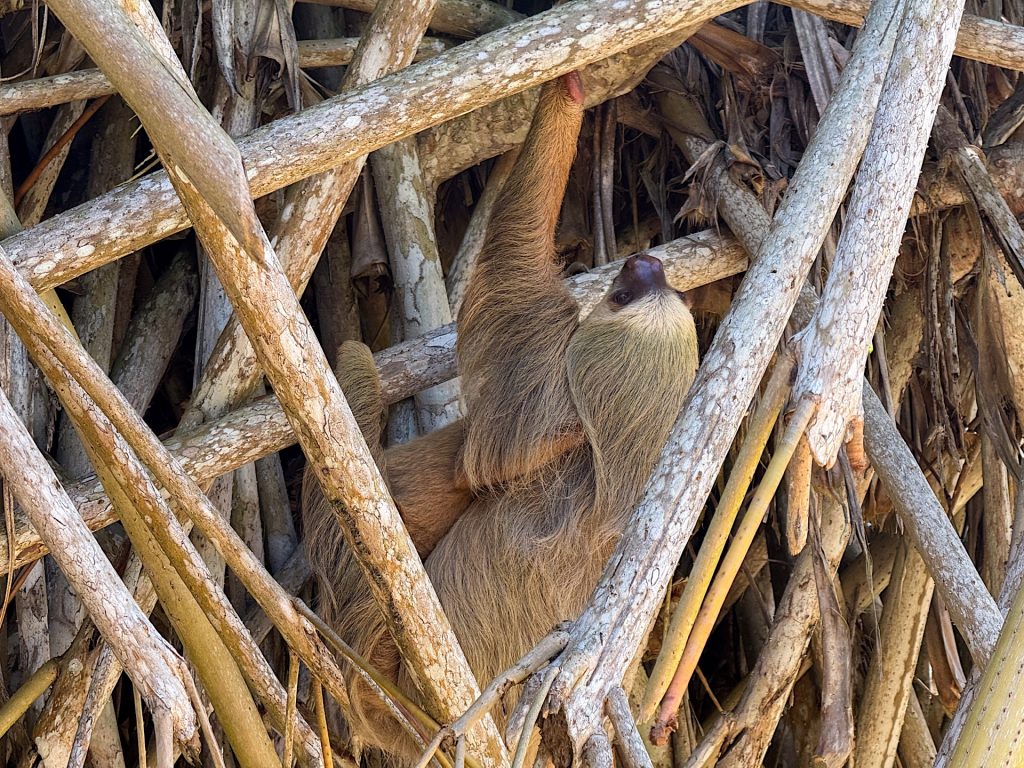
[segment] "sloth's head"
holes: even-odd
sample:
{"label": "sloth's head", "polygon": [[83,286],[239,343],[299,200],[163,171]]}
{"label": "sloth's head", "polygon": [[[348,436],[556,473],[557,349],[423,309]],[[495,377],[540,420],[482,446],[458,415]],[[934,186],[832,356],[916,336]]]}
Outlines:
{"label": "sloth's head", "polygon": [[693,322],[688,297],[668,284],[662,262],[655,257],[648,255],[635,255],[626,260],[601,302],[587,318],[583,324],[612,322],[618,325],[643,330],[673,334],[677,332],[692,333]]}
{"label": "sloth's head", "polygon": [[594,454],[597,477],[598,504],[617,509],[628,507],[642,488],[693,381],[698,362],[696,330],[685,296],[668,284],[661,261],[651,256],[639,255],[627,259],[601,303],[585,318],[570,340],[567,357],[567,371],[572,395]]}

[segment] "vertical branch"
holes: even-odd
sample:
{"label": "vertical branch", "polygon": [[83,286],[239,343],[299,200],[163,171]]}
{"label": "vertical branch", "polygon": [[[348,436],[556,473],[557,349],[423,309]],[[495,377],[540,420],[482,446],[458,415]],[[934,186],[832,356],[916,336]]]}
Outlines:
{"label": "vertical branch", "polygon": [[[393,341],[411,339],[452,321],[434,230],[432,193],[425,183],[415,139],[406,139],[378,150],[370,157],[395,286],[392,310],[400,334]],[[458,384],[453,381],[432,387],[415,395],[416,419],[421,433],[428,433],[449,424],[459,417]]]}
{"label": "vertical branch", "polygon": [[816,551],[813,563],[816,592],[818,600],[821,632],[821,706],[820,729],[814,762],[815,768],[840,768],[847,763],[855,744],[855,733],[852,700],[852,675],[853,659],[850,624],[836,575],[822,546],[820,529],[817,529],[813,546]]}
{"label": "vertical branch", "polygon": [[808,443],[817,464],[831,467],[845,438],[849,422],[860,419],[860,398],[864,364],[899,248],[949,62],[952,55],[963,7],[961,0],[916,0],[907,3],[901,13],[898,45],[889,66],[873,126],[834,261],[816,316],[800,337],[802,363],[793,389],[796,399],[813,398],[819,405],[808,431]]}
{"label": "vertical branch", "polygon": [[904,543],[898,551],[879,629],[880,639],[865,677],[865,687],[858,716],[856,749],[854,753],[855,764],[867,768],[888,768],[895,764],[897,750],[910,699],[915,696],[913,685],[918,655],[921,648],[934,583],[929,574],[925,562],[916,550]]}

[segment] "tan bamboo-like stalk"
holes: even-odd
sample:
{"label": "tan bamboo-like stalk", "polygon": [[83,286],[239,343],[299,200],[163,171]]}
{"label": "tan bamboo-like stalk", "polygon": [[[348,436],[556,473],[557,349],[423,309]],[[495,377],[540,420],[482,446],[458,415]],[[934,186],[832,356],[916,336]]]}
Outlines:
{"label": "tan bamboo-like stalk", "polygon": [[792,460],[787,470],[787,475],[785,529],[788,554],[794,557],[798,555],[806,544],[809,530],[810,489],[811,485],[812,458],[804,435],[797,447]]}
{"label": "tan bamboo-like stalk", "polygon": [[4,395],[0,392],[0,465],[18,470],[4,474],[19,502],[27,511],[40,534],[50,545],[51,553],[76,589],[96,625],[142,694],[155,718],[171,726],[174,738],[186,749],[197,748],[198,729],[191,703],[182,683],[182,676],[188,674],[181,659],[159,635],[136,605],[67,497],[53,472],[34,444]]}
{"label": "tan bamboo-like stalk", "polygon": [[[652,728],[652,741],[663,744],[668,729],[674,728],[675,715],[729,591],[776,492],[791,458],[813,414],[813,404],[805,400],[798,407],[787,426],[782,440],[776,450],[753,497],[740,521],[728,551],[723,559],[696,618],[676,670],[662,700],[657,719]],[[788,376],[784,381],[788,385]]]}
{"label": "tan bamboo-like stalk", "polygon": [[324,760],[324,768],[333,768],[333,752],[327,720],[322,684],[314,678],[311,683],[310,697],[313,703]]}
{"label": "tan bamboo-like stalk", "polygon": [[293,651],[289,651],[289,660],[287,694],[287,712],[284,751],[282,763],[285,768],[292,768],[293,760],[292,737],[292,725],[297,712],[297,700],[300,665],[298,659]]}
{"label": "tan bamboo-like stalk", "polygon": [[914,675],[921,646],[934,583],[921,556],[904,542],[897,555],[890,583],[894,588],[886,599],[879,631],[880,639],[865,677],[865,688],[858,713],[856,746],[853,757],[855,764],[867,768],[891,768],[895,763],[900,736],[909,700],[915,695],[913,689]]}

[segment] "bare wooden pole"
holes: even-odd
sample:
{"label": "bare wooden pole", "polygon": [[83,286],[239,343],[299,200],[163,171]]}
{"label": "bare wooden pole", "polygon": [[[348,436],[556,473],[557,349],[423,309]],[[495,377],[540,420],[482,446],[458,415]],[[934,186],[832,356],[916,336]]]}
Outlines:
{"label": "bare wooden pole", "polygon": [[[525,136],[525,126],[535,101],[527,98],[530,94],[520,94],[424,131],[417,137],[424,159],[424,170],[434,187],[458,172],[519,145]],[[1001,65],[1020,70],[1024,64],[1024,56],[1016,55],[1016,64],[1010,65],[1006,59],[1010,51],[1024,50],[1024,30],[1008,25],[999,29],[999,22],[966,15],[958,36],[956,54],[974,59],[977,45],[985,45],[985,52],[976,51],[982,60],[1002,61]],[[592,106],[632,89],[634,83],[627,76],[639,68],[621,60],[642,58],[642,52],[631,51],[608,59],[592,67],[593,73],[587,84],[587,105]],[[825,0],[793,0],[785,4],[834,20],[857,26],[861,24],[868,5],[862,0],[855,3],[836,3]],[[963,199],[961,191],[942,184],[942,190],[947,197]],[[625,72],[619,69],[620,62],[625,64]]]}
{"label": "bare wooden pole", "polygon": [[[426,184],[415,139],[409,138],[377,150],[370,158],[394,284],[394,295],[391,308],[393,341],[415,338],[430,330],[451,323],[453,318],[446,291],[434,225],[433,191]],[[421,433],[432,432],[459,418],[459,388],[457,382],[451,381],[422,391],[414,396],[414,427]]]}
{"label": "bare wooden pole", "polygon": [[[471,41],[408,70],[255,131],[238,142],[250,175],[251,194],[257,197],[503,97],[630,47],[637,38],[608,29],[599,40],[588,30],[586,49],[567,52],[566,40],[579,39],[560,31],[557,39],[537,38],[543,29],[575,30],[572,21],[588,7],[584,2],[567,4],[517,23],[483,39]],[[185,228],[189,222],[164,173],[158,172],[54,217],[1,244],[37,289],[52,287]],[[1000,65],[1024,69],[1024,43],[1013,42],[1024,37],[1024,30],[971,17],[961,26],[974,48],[957,50],[966,56],[979,49],[1006,59],[1013,50],[1022,52],[1015,61],[1003,60]],[[691,11],[690,21],[695,24],[742,4],[737,0],[707,1],[677,11]],[[612,13],[644,23],[631,6]],[[650,18],[664,35],[671,26]],[[374,126],[374,130],[352,131],[358,116],[358,125]],[[524,106],[519,123],[525,125],[528,106]],[[415,104],[418,108],[398,111],[403,104]],[[521,49],[514,44],[518,38],[528,42]],[[515,144],[494,149],[501,153]]]}
{"label": "bare wooden pole", "polygon": [[181,677],[187,673],[182,660],[166,641],[162,639],[136,605],[97,543],[81,520],[53,472],[34,444],[5,396],[0,392],[0,464],[7,469],[4,478],[44,539],[49,543],[51,552],[80,596],[94,622],[133,681],[138,687],[155,718],[170,720],[175,738],[186,750],[198,747],[197,722]]}

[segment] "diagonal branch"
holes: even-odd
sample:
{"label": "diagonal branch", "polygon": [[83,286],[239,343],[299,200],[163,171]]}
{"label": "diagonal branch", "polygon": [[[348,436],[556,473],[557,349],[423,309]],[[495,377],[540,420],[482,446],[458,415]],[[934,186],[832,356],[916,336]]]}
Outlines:
{"label": "diagonal branch", "polygon": [[[106,76],[98,69],[84,69],[36,79],[0,84],[0,116],[45,108],[73,101],[95,98],[115,93],[114,87]],[[298,42],[298,65],[303,68],[313,68],[345,65],[351,63],[360,38],[335,38],[326,39],[302,40]],[[415,59],[421,60],[443,52],[447,47],[445,42],[434,37],[423,41],[416,50]]]}
{"label": "diagonal branch", "polygon": [[894,267],[952,52],[964,2],[950,1],[915,2],[907,8],[900,27],[900,47],[887,72],[884,89],[837,248],[835,259],[815,316],[799,338],[801,362],[793,394],[794,400],[808,399],[818,405],[806,436],[816,463],[831,467],[846,436],[849,424],[862,419],[861,393],[864,365]]}
{"label": "diagonal branch", "polygon": [[[263,127],[241,139],[238,144],[249,173],[250,193],[256,198],[417,132],[546,81],[573,68],[583,67],[632,46],[637,38],[613,30],[597,35],[593,28],[584,33],[576,29],[575,21],[591,4],[577,0],[465,44],[383,80]],[[188,219],[164,172],[159,172],[120,187],[0,243],[38,290],[55,286],[188,227]],[[1024,28],[969,17],[962,26],[960,54],[999,61],[1000,65],[1024,70]],[[698,23],[743,4],[738,0],[688,4],[689,22]],[[860,16],[828,3],[829,13],[848,23],[859,23]],[[638,18],[636,0],[613,12],[621,20]],[[520,125],[526,125],[528,105],[524,104]],[[514,143],[494,148],[494,155],[511,147]],[[556,38],[541,32],[558,28]],[[823,9],[808,7],[804,9],[827,15]],[[585,36],[585,51],[578,41]]]}
{"label": "diagonal branch", "polygon": [[19,503],[25,508],[44,539],[50,544],[53,555],[81,598],[97,627],[157,718],[171,717],[175,739],[184,746],[198,747],[197,722],[182,679],[187,672],[181,659],[159,635],[132,599],[113,567],[81,521],[52,470],[41,455],[4,394],[0,391],[0,464],[8,469],[3,475]]}

